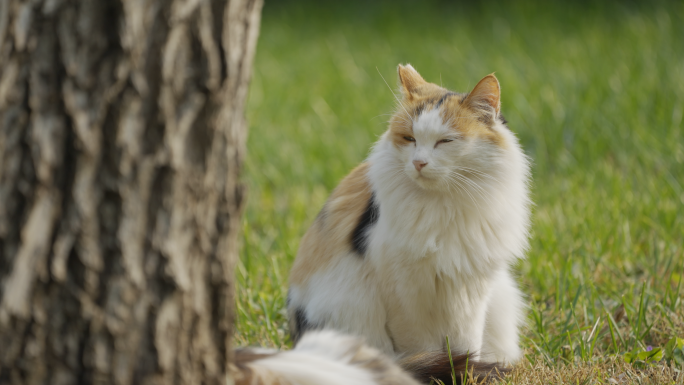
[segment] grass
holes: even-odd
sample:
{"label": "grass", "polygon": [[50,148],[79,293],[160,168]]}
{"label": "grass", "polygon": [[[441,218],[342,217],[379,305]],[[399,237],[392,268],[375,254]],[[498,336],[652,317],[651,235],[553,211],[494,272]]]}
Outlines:
{"label": "grass", "polygon": [[[504,5],[484,2],[479,4],[386,2],[363,3],[278,2],[265,5],[248,107],[250,130],[244,175],[250,189],[238,267],[237,343],[288,348],[285,306],[288,273],[300,239],[339,180],[366,156],[370,147],[384,129],[395,102],[378,71],[394,88],[396,64],[411,62],[426,79],[457,91],[469,91],[482,76],[495,71],[502,85],[502,110],[533,162],[533,234],[527,259],[517,266],[520,283],[529,297],[529,322],[522,339],[527,359],[512,375],[519,384],[525,373],[548,373],[547,384],[556,374],[573,384],[577,377],[562,375],[580,369],[594,374],[585,383],[605,383],[610,378],[631,383],[631,377],[614,377],[611,371],[650,366],[646,361],[625,364],[625,353],[663,347],[674,336],[684,337],[684,13],[683,2],[614,3],[546,2],[522,1]],[[654,368],[664,368],[664,357]]]}

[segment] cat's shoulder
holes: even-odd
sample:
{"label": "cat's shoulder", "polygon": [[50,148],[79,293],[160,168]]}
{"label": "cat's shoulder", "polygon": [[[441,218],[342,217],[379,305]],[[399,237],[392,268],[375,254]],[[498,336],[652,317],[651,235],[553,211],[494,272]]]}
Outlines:
{"label": "cat's shoulder", "polygon": [[350,172],[336,187],[319,213],[314,222],[302,239],[297,257],[291,273],[290,281],[296,283],[306,281],[313,273],[326,265],[335,258],[344,254],[353,254],[359,252],[359,226],[364,226],[364,221],[368,222],[369,211],[373,203],[373,194],[368,175],[369,163],[362,163]]}
{"label": "cat's shoulder", "polygon": [[[369,163],[365,162],[353,169],[340,183],[334,190],[321,212],[327,215],[341,216],[345,218],[353,214],[361,214],[367,203],[372,195],[372,191],[368,177]],[[334,224],[336,219],[344,219],[336,217],[330,217],[331,221],[326,221]],[[318,218],[324,220],[327,218]]]}

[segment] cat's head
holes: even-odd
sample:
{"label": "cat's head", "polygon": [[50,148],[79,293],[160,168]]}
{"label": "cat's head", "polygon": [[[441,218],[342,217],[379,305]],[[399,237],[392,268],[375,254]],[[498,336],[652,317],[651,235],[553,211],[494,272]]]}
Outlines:
{"label": "cat's head", "polygon": [[500,84],[493,74],[485,76],[468,94],[452,92],[435,84],[426,82],[411,65],[399,65],[398,70],[401,91],[403,96],[398,109],[390,121],[390,128],[383,138],[392,144],[394,156],[403,172],[419,186],[428,190],[465,189],[493,174],[498,174],[506,159],[502,156],[508,151],[519,151],[516,139],[507,128],[500,114]]}

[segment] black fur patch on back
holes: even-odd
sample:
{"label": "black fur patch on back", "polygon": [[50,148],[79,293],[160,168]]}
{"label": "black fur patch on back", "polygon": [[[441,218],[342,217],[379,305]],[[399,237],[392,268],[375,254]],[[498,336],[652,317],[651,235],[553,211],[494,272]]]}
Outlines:
{"label": "black fur patch on back", "polygon": [[352,248],[359,256],[363,257],[367,248],[367,235],[368,231],[377,221],[379,217],[379,208],[375,201],[374,192],[370,198],[366,209],[361,216],[357,225],[352,234],[351,242]]}
{"label": "black fur patch on back", "polygon": [[294,322],[290,322],[293,327],[293,330],[290,330],[291,338],[294,344],[296,345],[298,341],[303,334],[309,330],[317,329],[319,327],[315,324],[310,322],[306,317],[305,312],[303,308],[297,308],[294,312]]}

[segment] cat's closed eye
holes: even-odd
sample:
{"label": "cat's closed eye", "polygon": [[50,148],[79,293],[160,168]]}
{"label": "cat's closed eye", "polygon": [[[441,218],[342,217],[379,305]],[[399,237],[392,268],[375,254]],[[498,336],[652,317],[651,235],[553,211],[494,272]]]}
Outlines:
{"label": "cat's closed eye", "polygon": [[435,145],[435,149],[439,144],[444,143],[452,142],[455,139],[450,139],[447,138],[439,140]]}
{"label": "cat's closed eye", "polygon": [[415,138],[414,138],[410,136],[405,136],[402,138],[410,142],[415,142]]}

